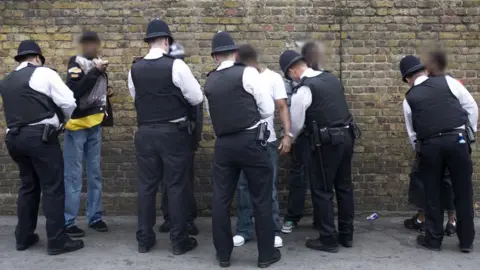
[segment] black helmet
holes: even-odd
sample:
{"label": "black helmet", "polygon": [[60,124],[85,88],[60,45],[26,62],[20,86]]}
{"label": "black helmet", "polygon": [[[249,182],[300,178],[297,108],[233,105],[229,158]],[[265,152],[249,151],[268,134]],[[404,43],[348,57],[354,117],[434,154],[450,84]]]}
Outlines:
{"label": "black helmet", "polygon": [[297,62],[301,60],[305,60],[304,57],[297,52],[293,50],[285,50],[281,55],[279,61],[280,67],[283,72],[284,72],[285,78],[291,80],[287,73],[288,69]]}
{"label": "black helmet", "polygon": [[154,19],[156,20],[153,20],[148,24],[147,29],[146,35],[144,39],[145,42],[149,42],[151,40],[155,38],[163,37],[167,37],[169,40],[169,44],[173,44],[174,40],[171,34],[170,28],[169,28],[168,24],[164,22],[165,21],[158,19]]}
{"label": "black helmet", "polygon": [[403,82],[407,82],[406,77],[418,71],[420,71],[424,69],[424,65],[423,65],[418,57],[412,55],[408,55],[404,57],[403,57],[399,64]]}
{"label": "black helmet", "polygon": [[20,43],[20,44],[17,51],[17,55],[14,58],[18,63],[23,56],[32,55],[38,55],[42,62],[42,66],[45,62],[45,58],[42,54],[41,49],[37,43],[35,41],[31,40],[25,40]]}
{"label": "black helmet", "polygon": [[221,52],[234,51],[238,50],[238,46],[235,43],[235,42],[228,32],[221,31],[216,33],[212,39],[212,50],[211,54],[213,55],[213,54]]}

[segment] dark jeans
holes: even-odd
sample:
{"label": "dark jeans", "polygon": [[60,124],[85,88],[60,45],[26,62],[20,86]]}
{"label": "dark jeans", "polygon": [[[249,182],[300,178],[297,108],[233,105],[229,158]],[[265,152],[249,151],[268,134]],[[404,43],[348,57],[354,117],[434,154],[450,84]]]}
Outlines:
{"label": "dark jeans", "polygon": [[457,218],[457,233],[461,247],[471,247],[475,236],[474,219],[472,178],[473,168],[468,143],[458,143],[458,135],[447,135],[429,139],[423,142],[420,149],[420,161],[419,166],[421,179],[423,180],[426,203],[425,211],[426,241],[431,245],[435,247],[440,247],[444,236],[443,226],[444,212],[444,184],[443,178],[446,167],[450,170],[451,179],[454,195],[454,201]]}
{"label": "dark jeans", "polygon": [[[189,209],[187,221],[188,223],[192,223],[197,217],[197,207],[196,200],[194,194],[194,184],[195,180],[194,169],[195,171],[194,164],[195,154],[192,154],[190,170],[189,171],[189,193],[190,200],[189,201]],[[167,190],[165,186],[163,184],[162,191],[162,203],[161,207],[165,221],[170,221],[170,217],[168,209],[168,195],[166,191]]]}
{"label": "dark jeans", "polygon": [[[321,145],[324,166],[326,187],[324,186],[318,163],[317,153],[313,152],[310,162],[311,162],[310,170],[311,174],[310,179],[313,204],[315,213],[319,220],[317,227],[319,231],[320,239],[324,244],[336,243],[338,234],[348,236],[353,234],[354,207],[353,190],[351,175],[351,164],[353,153],[353,147],[354,141],[348,129],[344,129],[343,142],[336,145]],[[337,199],[338,215],[338,233],[334,223],[334,212],[333,205],[334,193]]]}
{"label": "dark jeans", "polygon": [[[253,236],[253,211],[248,184],[245,174],[241,172],[237,190],[237,215],[236,234],[242,236],[247,240],[251,240]],[[273,200],[272,205],[273,218],[275,226],[275,231],[276,235],[281,235],[281,228],[277,192],[276,186],[278,178],[279,158],[278,154],[277,143],[275,142],[271,142],[266,145],[273,171],[272,200]]]}
{"label": "dark jeans", "polygon": [[65,194],[63,174],[64,172],[62,151],[57,137],[53,138],[47,143],[42,142],[43,126],[24,127],[15,135],[11,130],[6,137],[6,143],[8,151],[13,160],[17,163],[19,169],[21,182],[18,194],[17,209],[18,223],[16,227],[15,233],[17,244],[25,244],[36,229],[40,199],[42,196],[42,205],[44,214],[46,218],[46,228],[49,246],[60,245],[67,237],[65,234],[65,221],[64,216]]}
{"label": "dark jeans", "polygon": [[[419,211],[423,211],[425,208],[425,198],[424,183],[420,177],[419,164],[419,157],[417,153],[414,161],[412,166],[412,170],[410,175],[409,196],[408,201],[416,207]],[[453,191],[450,174],[447,168],[443,177],[443,184],[442,188],[443,196],[443,201],[445,210],[449,212],[453,212],[455,211]]]}
{"label": "dark jeans", "polygon": [[190,138],[187,130],[179,130],[176,124],[163,124],[159,125],[143,125],[139,127],[135,137],[135,142],[137,165],[138,191],[138,220],[137,241],[141,244],[150,244],[155,238],[155,234],[153,228],[156,222],[156,197],[159,185],[159,181],[163,180],[168,196],[168,202],[171,221],[170,239],[173,245],[183,245],[188,238],[186,223],[189,209],[187,200],[184,199],[189,197],[189,179],[188,174],[191,164],[192,150],[189,144]]}
{"label": "dark jeans", "polygon": [[219,261],[229,261],[233,247],[230,213],[230,208],[235,194],[241,170],[245,174],[248,184],[254,212],[256,233],[258,241],[259,260],[266,260],[272,256],[275,251],[274,246],[274,223],[272,217],[272,192],[273,172],[267,149],[255,140],[256,136],[256,130],[252,131],[245,131],[225,136],[218,137],[215,143],[213,174],[212,226],[214,243]]}
{"label": "dark jeans", "polygon": [[[295,222],[296,223],[300,221],[303,216],[304,212],[306,195],[309,184],[308,165],[309,156],[311,151],[309,140],[305,135],[300,135],[292,146],[291,157],[291,164],[289,172],[289,189],[287,213],[283,219]],[[318,220],[315,217],[314,220]]]}

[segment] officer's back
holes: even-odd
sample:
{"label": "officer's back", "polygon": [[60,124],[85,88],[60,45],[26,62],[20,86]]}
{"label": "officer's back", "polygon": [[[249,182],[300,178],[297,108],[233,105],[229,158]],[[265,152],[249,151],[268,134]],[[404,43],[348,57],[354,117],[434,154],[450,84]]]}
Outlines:
{"label": "officer's back", "polygon": [[137,169],[139,185],[138,196],[138,224],[137,239],[139,252],[144,253],[149,251],[156,243],[155,234],[153,230],[156,218],[156,195],[160,180],[165,181],[171,224],[170,236],[174,255],[180,255],[196,247],[197,243],[195,239],[188,236],[186,225],[189,206],[185,199],[188,195],[188,174],[191,163],[192,151],[190,123],[187,118],[188,108],[197,105],[202,102],[203,96],[199,85],[187,65],[182,61],[167,54],[169,46],[173,41],[168,25],[160,20],[153,20],[148,26],[144,41],[149,44],[150,50],[146,56],[135,61],[129,74],[128,86],[135,103],[139,128],[135,136],[135,145],[137,160]]}
{"label": "officer's back", "polygon": [[272,190],[273,172],[268,154],[265,148],[268,138],[267,123],[261,119],[266,119],[274,113],[274,105],[272,99],[262,86],[260,82],[260,75],[256,69],[235,62],[235,52],[238,48],[229,34],[225,32],[218,32],[212,40],[212,56],[219,65],[215,70],[209,73],[205,86],[205,93],[214,131],[217,137],[215,148],[215,163],[213,167],[213,181],[214,197],[212,203],[212,220],[214,244],[217,252],[217,256],[220,266],[225,267],[230,265],[230,259],[233,248],[232,235],[230,220],[230,208],[237,185],[238,180],[241,170],[245,174],[251,194],[255,217],[259,253],[258,262],[258,267],[267,267],[281,259],[281,253],[274,247],[274,225],[272,217]]}

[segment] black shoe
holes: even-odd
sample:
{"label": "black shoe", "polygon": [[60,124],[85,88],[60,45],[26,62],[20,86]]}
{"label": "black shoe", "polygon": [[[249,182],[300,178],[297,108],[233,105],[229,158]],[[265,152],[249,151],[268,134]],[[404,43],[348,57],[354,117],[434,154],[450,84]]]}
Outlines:
{"label": "black shoe", "polygon": [[96,223],[90,225],[90,227],[98,232],[108,232],[108,227],[106,223],[103,221],[102,220],[95,222]]}
{"label": "black shoe", "polygon": [[187,228],[189,236],[190,235],[194,235],[194,236],[199,234],[199,232],[198,228],[193,221],[189,223],[187,223]]}
{"label": "black shoe", "polygon": [[76,226],[77,225],[75,225],[66,229],[66,231],[65,231],[68,236],[74,238],[84,237],[85,235],[85,231],[84,231]]}
{"label": "black shoe", "polygon": [[61,254],[75,251],[83,248],[85,243],[81,240],[74,240],[69,238],[66,241],[59,245],[49,245],[47,249],[47,253],[50,255],[57,255]]}
{"label": "black shoe", "polygon": [[417,244],[426,248],[433,251],[439,251],[441,250],[440,247],[437,247],[430,245],[426,239],[425,235],[419,235],[417,238]]}
{"label": "black shoe", "polygon": [[340,235],[339,234],[338,239],[339,244],[346,248],[350,248],[353,247],[353,237],[350,235]]}
{"label": "black shoe", "polygon": [[407,219],[404,222],[404,224],[405,228],[418,231],[419,232],[424,233],[425,231],[425,227],[424,222],[418,222],[418,214],[412,217],[413,218]]}
{"label": "black shoe", "polygon": [[306,241],[306,247],[316,250],[323,251],[331,253],[336,253],[339,251],[338,244],[333,244],[335,243],[329,244],[325,244],[319,239],[310,239]]}
{"label": "black shoe", "polygon": [[448,236],[454,236],[456,233],[456,225],[453,224],[449,222],[446,225],[445,231],[445,235]]}
{"label": "black shoe", "polygon": [[38,234],[34,233],[35,234],[30,235],[27,239],[26,243],[21,244],[17,243],[16,246],[16,250],[19,251],[23,251],[34,245],[39,242],[39,238]]}
{"label": "black shoe", "polygon": [[220,267],[225,268],[230,267],[230,260],[221,261],[219,257],[218,256],[217,254],[216,257],[216,258],[218,262]]}
{"label": "black shoe", "polygon": [[198,244],[197,240],[195,238],[191,237],[190,238],[184,241],[184,243],[178,244],[173,246],[173,254],[176,255],[181,255],[196,248]]}
{"label": "black shoe", "polygon": [[260,261],[259,259],[257,266],[260,268],[266,268],[275,263],[279,261],[280,261],[281,257],[281,253],[279,249],[275,249],[275,251],[273,255],[268,259],[264,261],[265,260]]}
{"label": "black shoe", "polygon": [[160,227],[159,228],[159,232],[164,233],[168,233],[170,230],[170,222],[169,220],[165,220],[163,224],[162,223]]}
{"label": "black shoe", "polygon": [[473,251],[473,245],[472,245],[469,247],[463,247],[459,245],[459,247],[462,253],[471,253],[469,252]]}
{"label": "black shoe", "polygon": [[141,253],[148,253],[156,244],[156,240],[154,240],[147,244],[142,243],[138,243],[138,252]]}

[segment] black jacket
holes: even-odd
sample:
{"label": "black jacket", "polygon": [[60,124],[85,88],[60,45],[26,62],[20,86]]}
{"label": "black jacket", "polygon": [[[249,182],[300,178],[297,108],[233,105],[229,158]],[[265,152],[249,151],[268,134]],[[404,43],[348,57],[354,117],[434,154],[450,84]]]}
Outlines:
{"label": "black jacket", "polygon": [[[75,99],[79,100],[78,99],[92,90],[96,83],[98,78],[103,74],[95,67],[86,74],[84,72],[75,60],[76,60],[76,56],[72,56],[69,61],[68,66],[67,78],[66,85],[73,91]],[[106,114],[102,123],[102,126],[114,126],[113,112],[109,96],[107,94],[107,101]],[[72,115],[72,118],[85,116],[89,114],[89,112],[79,111],[77,108]],[[107,81],[107,88],[108,86],[108,77],[106,73]]]}

